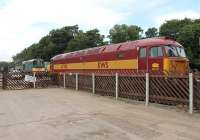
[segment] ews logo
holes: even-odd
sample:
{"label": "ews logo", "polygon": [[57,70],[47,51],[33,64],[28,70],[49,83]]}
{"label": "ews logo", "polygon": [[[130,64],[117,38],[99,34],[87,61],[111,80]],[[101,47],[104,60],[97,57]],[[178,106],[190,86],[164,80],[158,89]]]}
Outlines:
{"label": "ews logo", "polygon": [[104,61],[105,62],[98,62],[98,68],[101,69],[108,69],[109,67],[109,66],[108,62]]}

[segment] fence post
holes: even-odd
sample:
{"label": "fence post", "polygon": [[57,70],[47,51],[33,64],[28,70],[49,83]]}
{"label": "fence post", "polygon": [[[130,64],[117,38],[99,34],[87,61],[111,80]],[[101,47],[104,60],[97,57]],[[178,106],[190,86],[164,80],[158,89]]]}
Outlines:
{"label": "fence post", "polygon": [[146,73],[146,91],[145,102],[145,106],[148,106],[149,104],[149,73]]}
{"label": "fence post", "polygon": [[78,90],[78,73],[76,73],[76,90]]}
{"label": "fence post", "polygon": [[2,82],[3,86],[2,84],[4,90],[5,89],[7,88],[7,77],[8,73],[4,72],[3,73],[3,82],[2,80],[3,84]]}
{"label": "fence post", "polygon": [[63,80],[64,88],[66,88],[66,73],[63,73]]}
{"label": "fence post", "polygon": [[[34,88],[36,88],[36,80],[34,80],[33,84]],[[33,74],[34,79],[35,79],[35,71]]]}
{"label": "fence post", "polygon": [[189,113],[192,114],[193,112],[193,73],[189,73]]}
{"label": "fence post", "polygon": [[119,88],[119,76],[117,72],[115,76],[116,86],[116,100],[118,100],[118,96]]}
{"label": "fence post", "polygon": [[96,74],[92,73],[92,93],[95,94],[95,75]]}

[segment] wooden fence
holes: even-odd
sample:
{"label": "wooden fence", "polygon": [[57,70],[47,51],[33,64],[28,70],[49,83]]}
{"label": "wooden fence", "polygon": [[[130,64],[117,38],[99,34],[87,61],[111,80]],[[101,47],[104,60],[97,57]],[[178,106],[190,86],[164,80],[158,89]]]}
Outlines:
{"label": "wooden fence", "polygon": [[36,72],[34,76],[36,77],[35,88],[42,88],[55,87],[56,85],[56,88],[59,84],[58,83],[59,80],[57,79],[59,78],[57,74],[52,74],[45,72]]}
{"label": "wooden fence", "polygon": [[[83,90],[87,91],[104,96],[112,96],[116,98],[126,98],[141,101],[145,101],[147,106],[149,102],[172,105],[182,105],[190,107],[190,112],[193,107],[196,109],[200,109],[200,74],[195,74],[189,78],[189,75],[183,76],[172,76],[149,74],[140,73],[131,75],[119,74],[114,75],[112,74],[97,75],[93,74],[80,74],[74,73],[50,74],[45,72],[33,73],[17,72],[19,73],[10,73],[0,74],[0,87],[3,87],[5,89],[16,89],[39,88],[46,88],[54,86],[59,87],[69,88],[79,90]],[[33,83],[25,81],[25,75],[36,77],[36,82]]]}
{"label": "wooden fence", "polygon": [[0,72],[0,89],[4,88],[3,87],[3,73]]}
{"label": "wooden fence", "polygon": [[[76,87],[76,75],[74,74],[66,74],[65,77],[65,85],[68,89],[69,88],[75,89]],[[63,83],[62,81],[61,83]],[[63,79],[64,79],[64,78],[63,77]]]}
{"label": "wooden fence", "polygon": [[189,100],[189,80],[188,76],[180,76],[182,77],[176,76],[172,77],[158,76],[150,76],[150,94],[149,92],[150,97],[150,101],[153,102],[168,104],[176,105],[179,104],[187,105]]}
{"label": "wooden fence", "polygon": [[132,99],[141,101],[145,100],[145,94],[146,88],[145,83],[146,85],[145,76],[143,75],[137,75],[133,76],[119,76],[119,97]]}
{"label": "wooden fence", "polygon": [[196,75],[194,75],[194,106],[198,106],[196,107],[200,108],[200,74]]}
{"label": "wooden fence", "polygon": [[78,89],[92,92],[92,76],[90,75],[78,75]]}
{"label": "wooden fence", "polygon": [[[105,96],[109,96],[132,99],[140,101],[147,101],[153,103],[157,103],[171,105],[178,105],[189,106],[190,96],[191,90],[189,84],[189,75],[183,76],[175,76],[151,75],[148,77],[149,83],[147,81],[147,76],[143,74],[137,75],[118,75],[116,78],[116,75],[98,75],[92,76],[92,74],[86,74],[88,75],[82,74],[77,75],[75,74],[65,74],[65,76],[60,83],[66,88],[71,87],[69,88],[84,90],[88,91]],[[192,87],[193,93],[193,107],[196,109],[200,109],[200,76],[196,75],[193,75],[193,83]],[[149,85],[147,90],[147,84]],[[148,101],[147,98],[147,93],[148,95]]]}

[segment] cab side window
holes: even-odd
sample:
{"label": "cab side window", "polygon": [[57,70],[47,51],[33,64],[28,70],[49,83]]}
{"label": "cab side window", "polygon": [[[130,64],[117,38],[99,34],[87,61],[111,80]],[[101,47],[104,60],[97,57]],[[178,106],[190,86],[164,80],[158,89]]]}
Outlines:
{"label": "cab side window", "polygon": [[141,48],[140,51],[140,56],[139,54],[140,58],[145,58],[146,56],[146,48]]}
{"label": "cab side window", "polygon": [[150,57],[159,57],[163,56],[163,54],[162,47],[152,47],[150,50]]}

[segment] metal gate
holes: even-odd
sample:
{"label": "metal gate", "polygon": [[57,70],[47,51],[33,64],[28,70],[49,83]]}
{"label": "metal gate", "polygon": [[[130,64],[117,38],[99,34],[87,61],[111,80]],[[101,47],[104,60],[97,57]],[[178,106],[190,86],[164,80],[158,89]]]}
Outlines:
{"label": "metal gate", "polygon": [[9,73],[5,73],[4,76],[4,80],[3,84],[5,85],[3,85],[5,89],[11,89],[9,90],[22,89],[33,88],[33,83],[27,82],[23,79],[25,79],[25,75],[32,75],[31,73],[17,72],[7,72]]}
{"label": "metal gate", "polygon": [[[50,74],[46,72],[39,72],[35,73],[31,72],[7,72],[9,73],[4,73],[4,77],[2,81],[2,87],[5,89],[13,90],[20,89],[38,88],[47,88],[51,86],[57,86],[58,84],[58,75],[56,74]],[[30,76],[34,76],[36,77],[36,81],[34,85],[34,83],[25,81],[25,77],[26,75]]]}

